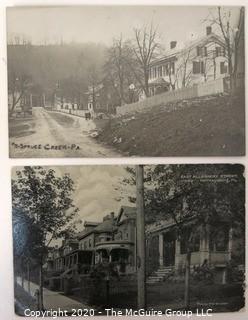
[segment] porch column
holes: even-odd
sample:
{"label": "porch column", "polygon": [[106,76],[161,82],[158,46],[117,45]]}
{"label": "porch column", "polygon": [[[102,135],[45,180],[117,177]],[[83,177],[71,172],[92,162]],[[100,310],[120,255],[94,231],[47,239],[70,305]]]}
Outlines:
{"label": "porch column", "polygon": [[175,241],[175,270],[177,270],[180,263],[180,241],[181,240],[177,239]]}
{"label": "porch column", "polygon": [[230,228],[229,231],[228,246],[228,259],[230,262],[232,254],[233,242],[233,228]]}
{"label": "porch column", "polygon": [[201,265],[203,263],[205,259],[207,259],[209,263],[210,254],[209,249],[209,226],[204,227],[206,228],[202,227],[202,231],[200,237],[200,261]]}
{"label": "porch column", "polygon": [[164,265],[164,261],[163,248],[164,244],[163,241],[164,243],[163,239],[164,239],[162,232],[160,235],[159,233],[159,265],[162,266]]}

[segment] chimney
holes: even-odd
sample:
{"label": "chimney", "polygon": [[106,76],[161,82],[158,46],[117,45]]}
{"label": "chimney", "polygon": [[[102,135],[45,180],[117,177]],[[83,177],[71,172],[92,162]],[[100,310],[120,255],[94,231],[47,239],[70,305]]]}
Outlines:
{"label": "chimney", "polygon": [[207,36],[211,34],[212,32],[212,27],[211,26],[207,26],[206,29],[206,34]]}
{"label": "chimney", "polygon": [[111,212],[110,214],[111,216],[112,221],[114,218],[115,213],[113,212]]}
{"label": "chimney", "polygon": [[171,41],[170,44],[170,49],[174,49],[176,47],[177,43],[177,41]]}

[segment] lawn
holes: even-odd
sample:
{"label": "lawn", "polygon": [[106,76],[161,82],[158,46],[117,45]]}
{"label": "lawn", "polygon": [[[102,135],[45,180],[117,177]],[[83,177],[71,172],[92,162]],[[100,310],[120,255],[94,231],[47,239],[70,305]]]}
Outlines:
{"label": "lawn", "polygon": [[244,155],[245,151],[245,101],[243,96],[237,96],[219,95],[172,102],[165,105],[155,106],[150,110],[135,114],[116,118],[106,124],[101,133],[98,139],[103,142],[114,147],[121,153],[127,156],[221,156]]}
{"label": "lawn", "polygon": [[[193,312],[197,309],[203,308],[205,310],[210,308],[215,312],[239,311],[244,305],[244,292],[243,285],[239,283],[222,285],[223,284],[213,284],[195,283],[190,286],[190,308]],[[162,311],[168,308],[171,308],[175,310],[179,309],[183,309],[184,287],[184,283],[160,283],[147,286],[147,307]]]}
{"label": "lawn", "polygon": [[[201,282],[192,282],[190,288],[190,310],[195,313],[197,309],[202,309],[205,311],[210,308],[215,312],[239,311],[244,305],[244,289],[242,283],[224,284],[212,284]],[[90,295],[88,287],[85,291],[84,287],[73,292],[70,297],[81,302],[82,303],[90,305],[97,309],[106,307],[118,309],[123,309],[128,308],[137,309],[137,286],[130,285],[130,288],[127,288],[126,291],[120,290],[121,286],[121,282],[116,282],[115,285],[114,291],[110,290],[109,298],[101,291],[102,295],[95,288]],[[147,309],[152,309],[163,312],[167,309],[180,310],[184,310],[184,282],[162,282],[157,284],[147,285],[146,290]],[[101,289],[98,286],[98,290],[103,290]]]}

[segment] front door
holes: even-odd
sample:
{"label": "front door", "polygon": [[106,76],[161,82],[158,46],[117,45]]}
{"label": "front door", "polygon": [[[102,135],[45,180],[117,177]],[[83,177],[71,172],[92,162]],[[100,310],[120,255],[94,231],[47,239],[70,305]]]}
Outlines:
{"label": "front door", "polygon": [[175,237],[172,232],[164,235],[164,243],[163,247],[164,253],[163,255],[164,259],[164,266],[174,266],[175,262]]}

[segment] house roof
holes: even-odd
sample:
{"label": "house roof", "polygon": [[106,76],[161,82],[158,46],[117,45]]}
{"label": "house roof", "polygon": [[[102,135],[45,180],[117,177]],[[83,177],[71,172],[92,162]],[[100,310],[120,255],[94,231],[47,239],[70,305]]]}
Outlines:
{"label": "house roof", "polygon": [[90,226],[95,227],[99,225],[101,223],[99,222],[85,221],[84,224],[85,227]]}
{"label": "house roof", "polygon": [[94,230],[95,229],[90,229],[92,230],[84,230],[80,232],[78,232],[76,236],[77,236],[78,239],[81,239],[92,233]]}
{"label": "house roof", "polygon": [[210,33],[209,35],[206,35],[199,38],[195,40],[187,42],[183,48],[179,49],[175,48],[171,49],[161,57],[153,60],[150,64],[150,66],[152,66],[170,60],[175,60],[178,55],[183,54],[183,52],[188,50],[199,45],[204,46],[205,44],[213,41],[224,47],[225,47],[225,43],[221,37],[214,33]]}
{"label": "house roof", "polygon": [[117,224],[121,222],[122,217],[124,219],[122,220],[132,219],[136,219],[136,207],[128,206],[121,206],[117,219]]}
{"label": "house roof", "polygon": [[111,232],[113,231],[114,226],[114,222],[115,220],[111,218],[107,219],[102,222],[85,222],[84,226],[85,225],[89,225],[94,227],[88,230],[86,229],[78,233],[77,234],[77,238],[80,239],[81,239],[91,234],[92,233]]}
{"label": "house roof", "polygon": [[96,232],[112,232],[114,228],[114,220],[110,218],[110,219],[104,221],[97,226],[94,230]]}

